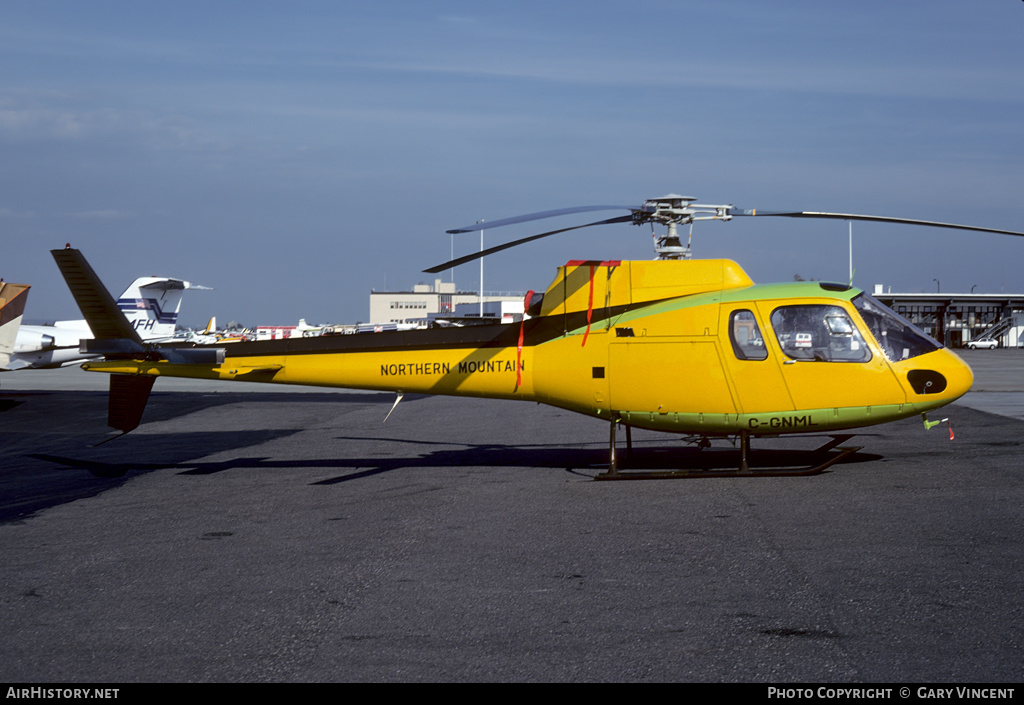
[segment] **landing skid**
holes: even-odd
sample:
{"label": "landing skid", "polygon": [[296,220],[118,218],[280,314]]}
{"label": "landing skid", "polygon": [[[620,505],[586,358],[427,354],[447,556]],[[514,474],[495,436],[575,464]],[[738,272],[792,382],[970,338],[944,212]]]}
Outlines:
{"label": "landing skid", "polygon": [[[604,473],[595,476],[595,480],[683,479],[692,478],[755,477],[785,477],[817,475],[861,449],[860,446],[838,447],[851,438],[854,434],[832,435],[830,441],[812,451],[801,451],[801,455],[821,460],[818,464],[807,467],[768,467],[752,466],[750,460],[750,434],[744,431],[740,435],[740,455],[739,466],[735,469],[705,468],[700,469],[632,470],[622,468],[616,447],[615,436],[616,423],[612,422],[610,436],[610,456],[609,469]],[[631,430],[627,425],[627,459],[632,453]]]}

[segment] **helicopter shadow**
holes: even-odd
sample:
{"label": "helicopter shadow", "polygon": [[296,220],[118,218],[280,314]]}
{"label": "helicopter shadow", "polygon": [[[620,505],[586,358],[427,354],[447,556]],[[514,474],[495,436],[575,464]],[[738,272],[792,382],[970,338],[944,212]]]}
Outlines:
{"label": "helicopter shadow", "polygon": [[[350,459],[345,461],[355,472],[313,483],[323,485],[336,484],[396,470],[423,468],[547,468],[567,472],[592,480],[609,470],[609,452],[603,444],[596,443],[568,446],[564,444],[463,444],[462,448],[452,449],[450,442],[387,438],[349,437],[335,437],[341,441],[371,441],[412,444],[418,447],[445,446],[422,454],[401,457]],[[665,445],[663,441],[635,443],[632,451],[625,453],[619,467],[637,474],[682,471],[688,477],[727,477],[740,466],[741,456],[739,448],[700,449],[694,446],[681,448],[677,445]],[[773,468],[798,468],[822,463],[823,457],[841,454],[835,464],[862,463],[880,460],[883,456],[857,450],[853,452],[781,449],[756,449],[748,455],[748,465],[755,470]]]}
{"label": "helicopter shadow", "polygon": [[[214,461],[189,460],[153,463],[100,461],[49,454],[31,454],[34,458],[60,464],[68,468],[85,470],[96,477],[109,478],[123,477],[130,472],[150,472],[156,470],[174,470],[183,475],[194,476],[212,475],[231,470],[278,471],[319,469],[340,472],[337,476],[315,481],[311,485],[334,485],[392,472],[442,468],[457,469],[553,469],[591,479],[609,470],[609,450],[601,443],[579,444],[457,444],[447,441],[364,436],[335,436],[334,440],[345,443],[403,444],[412,452],[366,454],[321,458],[279,458],[241,455],[230,459]],[[739,467],[741,451],[737,448],[703,449],[641,441],[629,452],[623,451],[619,467],[631,471],[686,471],[693,477],[710,476]],[[748,462],[751,468],[797,467],[820,462],[823,454],[817,450],[757,449],[750,452]],[[883,456],[858,451],[839,459],[837,464],[860,463],[878,460]]]}
{"label": "helicopter shadow", "polygon": [[346,438],[341,436],[340,441],[364,442],[377,440],[418,446],[445,446],[425,453],[402,453],[390,456],[386,454],[320,458],[275,458],[263,456],[241,456],[221,461],[188,461],[153,463],[100,461],[50,454],[30,454],[33,458],[59,464],[67,468],[84,470],[99,478],[121,478],[130,472],[139,473],[160,470],[175,470],[182,475],[195,476],[212,475],[231,470],[300,470],[321,469],[337,471],[344,474],[310,483],[316,485],[331,485],[394,471],[445,468],[555,468],[566,471],[588,470],[606,454],[597,449],[568,448],[562,445],[530,446],[491,444],[470,445],[453,449],[451,443],[398,439]]}

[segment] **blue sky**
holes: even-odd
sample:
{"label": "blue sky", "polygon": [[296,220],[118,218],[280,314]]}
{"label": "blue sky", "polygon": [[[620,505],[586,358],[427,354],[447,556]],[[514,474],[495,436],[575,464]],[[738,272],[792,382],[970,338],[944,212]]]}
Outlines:
{"label": "blue sky", "polygon": [[[250,325],[367,320],[369,290],[402,289],[434,279],[420,270],[448,259],[452,243],[445,230],[477,221],[575,205],[633,203],[671,192],[744,207],[849,212],[936,220],[1024,231],[1024,3],[1017,0],[784,1],[474,2],[29,2],[0,0],[0,277],[33,285],[26,316],[38,320],[79,317],[47,250],[69,243],[83,250],[115,295],[137,275],[173,275],[215,288],[186,297],[183,320],[198,325],[212,315]],[[856,285],[882,283],[904,291],[984,291],[1024,292],[1024,238],[864,223],[853,225]],[[735,258],[757,282],[847,278],[847,223],[839,221],[746,219],[696,225],[697,256]],[[572,258],[645,259],[651,256],[649,229],[617,224],[545,240],[485,260],[485,290],[545,289],[559,265]],[[578,218],[515,226],[486,233],[486,245],[585,220]],[[455,270],[460,289],[477,289],[476,264]],[[455,236],[456,256],[480,247],[477,234]]]}

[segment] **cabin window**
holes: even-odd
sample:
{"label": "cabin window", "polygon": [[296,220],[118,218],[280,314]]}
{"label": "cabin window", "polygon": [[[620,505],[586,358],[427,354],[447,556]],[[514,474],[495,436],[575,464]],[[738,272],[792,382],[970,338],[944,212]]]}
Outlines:
{"label": "cabin window", "polygon": [[748,310],[738,310],[731,313],[729,330],[732,344],[736,358],[743,360],[763,360],[767,358],[767,353],[759,327],[752,312]]}
{"label": "cabin window", "polygon": [[771,323],[781,348],[788,357],[797,360],[832,362],[865,362],[871,359],[871,353],[862,335],[843,308],[832,305],[794,305],[776,308],[771,315]]}
{"label": "cabin window", "polygon": [[893,362],[911,358],[943,347],[940,343],[872,297],[862,293],[853,299],[853,303],[864,320],[875,339],[887,358]]}

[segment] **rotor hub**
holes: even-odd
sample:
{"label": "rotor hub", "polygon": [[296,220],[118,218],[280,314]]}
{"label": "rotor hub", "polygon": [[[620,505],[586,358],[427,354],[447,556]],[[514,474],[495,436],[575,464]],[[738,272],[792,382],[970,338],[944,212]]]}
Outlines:
{"label": "rotor hub", "polygon": [[696,220],[707,220],[711,219],[730,220],[732,216],[730,212],[732,205],[704,205],[694,203],[697,198],[673,194],[646,200],[642,208],[633,211],[633,222],[637,225],[647,223],[665,225],[667,232],[661,236],[652,233],[655,251],[659,259],[689,259],[691,255],[689,243],[683,245],[678,235],[678,224],[691,224]]}

